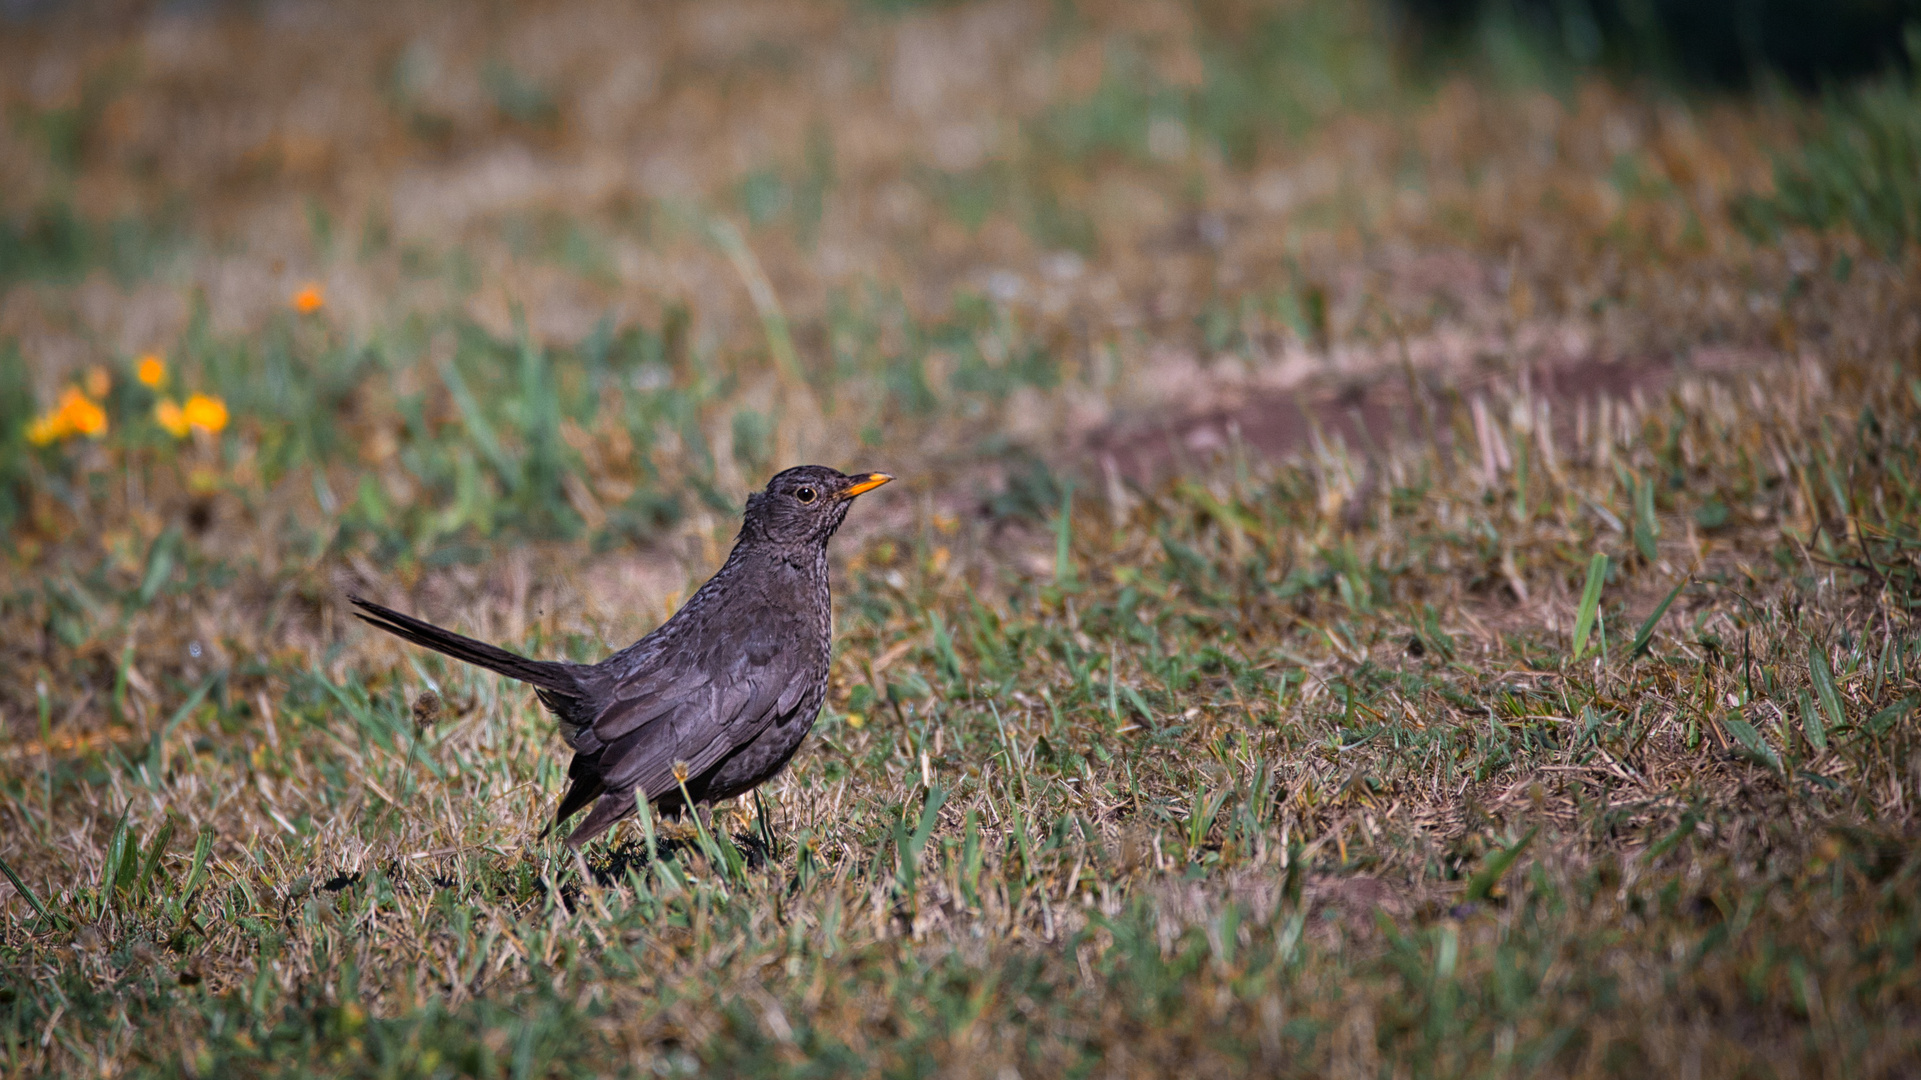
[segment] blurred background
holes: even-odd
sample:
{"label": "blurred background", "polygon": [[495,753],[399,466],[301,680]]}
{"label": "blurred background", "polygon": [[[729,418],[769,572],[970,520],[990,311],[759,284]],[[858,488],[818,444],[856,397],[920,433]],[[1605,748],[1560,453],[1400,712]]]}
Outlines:
{"label": "blurred background", "polygon": [[1903,63],[1911,54],[1905,38],[1921,10],[1912,0],[1701,0],[1482,0],[1399,0],[1421,44],[1443,56],[1463,48],[1533,52],[1560,64],[1601,65],[1614,72],[1649,75],[1667,83],[1725,90],[1755,90],[1779,82],[1805,92]]}
{"label": "blurred background", "polygon": [[[1465,389],[1522,374],[1548,394],[1656,387],[1674,371],[1782,363],[1810,340],[1795,304],[1870,264],[1901,275],[1921,204],[1911,1],[1605,0],[1079,3],[746,0],[702,3],[6,2],[0,46],[0,544],[16,567],[66,565],[88,586],[14,606],[68,647],[91,649],[94,594],[163,595],[197,581],[298,579],[320,643],[331,573],[414,581],[527,542],[562,542],[573,560],[649,547],[608,603],[654,611],[725,543],[742,496],[775,468],[803,460],[896,471],[909,480],[885,527],[1037,522],[1073,483],[1116,508],[1182,468],[1239,450],[1273,457],[1323,437],[1357,443],[1443,429]],[[14,642],[16,674],[54,655]],[[25,676],[0,691],[25,709]]]}

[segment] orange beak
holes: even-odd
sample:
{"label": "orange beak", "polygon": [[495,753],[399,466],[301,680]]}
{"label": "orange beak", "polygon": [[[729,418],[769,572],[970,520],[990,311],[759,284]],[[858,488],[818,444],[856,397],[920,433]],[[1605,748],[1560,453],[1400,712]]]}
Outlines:
{"label": "orange beak", "polygon": [[842,499],[852,498],[890,482],[894,477],[889,474],[876,472],[870,474],[863,480],[855,484],[842,493]]}

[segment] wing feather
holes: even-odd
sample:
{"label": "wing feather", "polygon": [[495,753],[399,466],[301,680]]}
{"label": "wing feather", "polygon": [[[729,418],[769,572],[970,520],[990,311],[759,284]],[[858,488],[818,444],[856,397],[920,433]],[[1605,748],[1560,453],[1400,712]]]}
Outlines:
{"label": "wing feather", "polygon": [[688,648],[672,651],[698,661],[677,671],[661,663],[622,675],[617,693],[593,725],[593,732],[607,747],[601,759],[605,784],[613,791],[638,785],[651,799],[675,788],[674,763],[686,762],[689,777],[700,776],[732,752],[749,743],[804,698],[808,686],[806,648],[793,643],[806,640],[796,619],[775,616],[758,620],[726,641],[687,642]]}

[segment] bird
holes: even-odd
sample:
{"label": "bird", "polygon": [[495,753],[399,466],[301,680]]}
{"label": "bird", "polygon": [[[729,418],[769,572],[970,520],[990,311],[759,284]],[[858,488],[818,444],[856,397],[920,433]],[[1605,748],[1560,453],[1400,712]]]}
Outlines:
{"label": "bird", "polygon": [[637,810],[637,795],[666,815],[746,793],[781,772],[813,726],[826,695],[832,642],[832,616],[827,547],[857,497],[894,479],[884,472],[845,474],[828,467],[807,464],[780,472],[747,500],[739,533],[725,563],[669,619],[633,644],[593,664],[537,660],[470,638],[357,596],[349,596],[358,619],[403,639],[532,685],[573,753],[567,789],[544,836],[592,804],[584,820],[566,836],[566,845],[579,849]]}

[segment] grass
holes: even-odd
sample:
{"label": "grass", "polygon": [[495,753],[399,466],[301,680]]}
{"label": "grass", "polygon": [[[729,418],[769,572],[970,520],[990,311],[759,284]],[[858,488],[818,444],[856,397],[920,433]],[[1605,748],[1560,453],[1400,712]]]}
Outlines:
{"label": "grass", "polygon": [[[1848,229],[1887,253],[1897,255],[1921,237],[1921,187],[1915,179],[1921,160],[1921,128],[1914,119],[1921,86],[1913,72],[1896,71],[1864,84],[1828,93],[1818,121],[1802,145],[1776,159],[1773,194],[1739,203],[1743,222],[1758,235],[1770,235],[1787,225],[1826,230]],[[1909,58],[1921,56],[1921,28],[1911,29],[1906,39]]]}
{"label": "grass", "polygon": [[[265,34],[240,15],[185,24],[230,48],[208,95],[180,93],[181,67],[6,89],[83,127],[21,171],[13,222],[71,183],[84,220],[116,220],[177,187],[184,243],[122,279],[97,262],[19,263],[0,307],[0,719],[0,1057],[9,1075],[1418,1075],[1902,1075],[1921,1054],[1916,605],[1921,602],[1921,372],[1913,349],[1913,253],[1846,221],[1786,223],[1754,242],[1734,210],[1799,143],[1802,105],[1653,99],[1592,78],[1558,93],[1408,75],[1359,8],[1302,4],[1281,11],[794,6],[779,38],[680,11],[611,52],[620,17],[509,9],[471,41],[404,5],[352,39]],[[836,546],[837,652],[828,707],[787,774],[701,823],[641,816],[578,856],[538,835],[564,781],[564,749],[524,688],[360,631],[338,601],[362,590],[534,655],[592,658],[645,632],[719,562],[743,496],[773,468],[808,458],[902,477],[855,512]],[[280,130],[259,147],[221,141],[286,95],[291,59],[320,39],[341,129]],[[100,367],[105,431],[31,445],[27,424]],[[0,41],[0,72],[85,52],[57,23]],[[218,393],[232,421],[177,437],[154,418],[160,397]],[[596,189],[591,154],[612,145],[649,179]],[[158,387],[133,375],[148,350],[165,360]]]}

